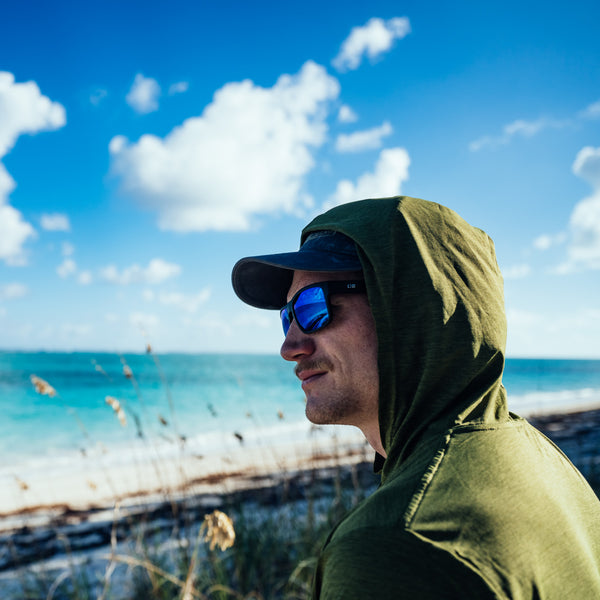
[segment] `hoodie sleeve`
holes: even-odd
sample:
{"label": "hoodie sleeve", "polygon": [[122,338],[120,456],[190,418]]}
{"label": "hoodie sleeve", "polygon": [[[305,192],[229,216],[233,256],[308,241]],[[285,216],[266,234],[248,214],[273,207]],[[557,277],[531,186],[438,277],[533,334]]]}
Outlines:
{"label": "hoodie sleeve", "polygon": [[313,600],[363,600],[367,599],[430,600],[462,600],[466,598],[473,600],[491,600],[505,597],[500,590],[498,594],[464,561],[428,543],[409,533],[403,533],[401,539],[387,531],[376,528],[357,531],[329,543],[323,551],[316,571],[313,589]]}

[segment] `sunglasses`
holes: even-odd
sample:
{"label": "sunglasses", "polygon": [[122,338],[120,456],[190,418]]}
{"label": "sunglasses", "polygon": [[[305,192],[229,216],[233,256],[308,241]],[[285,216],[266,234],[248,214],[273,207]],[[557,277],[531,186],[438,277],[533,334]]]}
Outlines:
{"label": "sunglasses", "polygon": [[307,286],[298,291],[288,303],[281,309],[280,314],[284,333],[286,336],[294,318],[302,332],[307,334],[316,332],[323,328],[331,322],[330,294],[363,293],[367,290],[364,281],[358,281],[324,281]]}

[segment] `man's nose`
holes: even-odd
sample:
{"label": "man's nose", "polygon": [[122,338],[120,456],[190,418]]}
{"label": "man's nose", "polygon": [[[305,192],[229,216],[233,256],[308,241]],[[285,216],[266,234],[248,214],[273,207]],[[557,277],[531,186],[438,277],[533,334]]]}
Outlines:
{"label": "man's nose", "polygon": [[286,360],[291,361],[298,361],[314,352],[314,340],[313,336],[303,333],[298,326],[294,319],[289,328],[284,341],[281,347],[280,352],[281,356]]}

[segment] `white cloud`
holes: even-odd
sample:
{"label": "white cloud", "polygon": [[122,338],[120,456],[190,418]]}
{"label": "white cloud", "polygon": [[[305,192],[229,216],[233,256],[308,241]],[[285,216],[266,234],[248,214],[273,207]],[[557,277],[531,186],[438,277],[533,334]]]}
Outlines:
{"label": "white cloud", "polygon": [[94,91],[90,96],[90,101],[94,106],[98,106],[108,95],[108,91],[104,89],[100,88]]}
{"label": "white cloud", "polygon": [[527,264],[522,264],[518,265],[514,265],[508,268],[502,269],[502,275],[505,280],[514,279],[522,279],[528,277],[531,273],[531,267]]}
{"label": "white cloud", "polygon": [[[35,82],[16,83],[12,73],[0,71],[0,160],[13,148],[20,135],[27,134],[34,134],[41,131],[56,130],[66,124],[66,114],[63,106],[42,95],[39,88]],[[8,204],[8,198],[16,184],[0,161],[0,259],[12,265],[26,264],[23,246],[28,239],[35,237],[36,233],[32,225],[26,222],[20,212]]]}
{"label": "white cloud", "polygon": [[536,238],[533,243],[534,247],[539,250],[543,251],[547,250],[552,247],[559,245],[565,242],[567,238],[567,234],[565,232],[561,232],[553,235],[548,234],[544,234]]}
{"label": "white cloud", "polygon": [[69,258],[67,258],[57,267],[56,271],[59,276],[64,279],[75,273],[77,269],[75,261]]}
{"label": "white cloud", "polygon": [[70,223],[69,218],[67,215],[59,213],[53,213],[51,214],[43,214],[41,217],[41,225],[42,229],[49,231],[70,231]]}
{"label": "white cloud", "polygon": [[163,139],[152,135],[143,135],[137,143],[130,143],[120,135],[110,142],[113,172],[121,176],[123,190],[137,197],[142,206],[158,212],[158,224],[161,229],[181,231],[226,230],[244,230],[249,228],[255,215],[282,212],[293,213],[313,203],[303,192],[304,177],[315,165],[311,149],[323,145],[326,134],[327,103],[339,95],[339,83],[320,66],[309,60],[296,75],[282,75],[271,89],[259,87],[249,80],[227,84],[215,93],[212,103],[207,106],[201,116],[188,119]]}
{"label": "white cloud", "polygon": [[17,299],[25,296],[28,292],[28,288],[23,284],[18,283],[14,282],[16,283],[11,283],[0,286],[0,301]]}
{"label": "white cloud", "polygon": [[39,88],[35,82],[15,83],[14,76],[7,72],[0,72],[0,158],[7,154],[14,145],[18,137],[23,134],[33,134],[46,130],[55,130],[65,125],[66,121],[66,114],[63,106],[42,95]]}
{"label": "white cloud", "polygon": [[596,191],[600,191],[600,147],[597,148],[589,147],[590,146],[582,148],[577,155],[572,168],[574,173],[590,183]]}
{"label": "white cloud", "polygon": [[579,113],[579,116],[584,119],[595,119],[600,118],[600,100],[587,106],[584,110]]}
{"label": "white cloud", "polygon": [[571,215],[569,225],[570,240],[568,250],[568,260],[558,267],[557,271],[564,274],[581,268],[588,269],[600,269],[600,148],[584,147],[577,155],[573,165],[573,172],[588,182],[593,188],[592,194],[577,203]]}
{"label": "white cloud", "polygon": [[86,270],[79,272],[77,276],[77,280],[80,285],[88,285],[92,283],[93,279],[91,272],[87,270]]}
{"label": "white cloud", "polygon": [[521,119],[516,120],[504,126],[501,135],[493,136],[486,135],[470,143],[468,148],[475,153],[485,147],[493,148],[508,144],[514,137],[519,136],[529,138],[534,136],[546,129],[561,129],[568,126],[573,122],[569,119],[563,120],[558,120],[543,117],[533,121],[529,121]]}
{"label": "white cloud", "polygon": [[352,123],[358,121],[358,116],[352,108],[347,105],[342,105],[338,112],[338,121],[344,123]]}
{"label": "white cloud", "polygon": [[532,137],[545,130],[550,129],[561,129],[572,126],[579,120],[591,120],[600,118],[600,101],[596,101],[577,113],[573,118],[558,119],[543,117],[533,120],[518,119],[504,126],[501,134],[493,136],[489,135],[483,136],[469,144],[469,149],[475,153],[483,148],[488,147],[493,148],[508,144],[515,136],[528,137]]}
{"label": "white cloud", "polygon": [[205,303],[210,297],[211,293],[209,289],[205,289],[195,294],[186,294],[174,292],[161,292],[158,296],[159,303],[168,306],[172,306],[187,313],[195,313],[201,305]]}
{"label": "white cloud", "polygon": [[182,93],[184,93],[188,90],[189,86],[189,83],[185,81],[181,81],[173,84],[169,87],[169,89],[168,93],[170,96]]}
{"label": "white cloud", "polygon": [[137,283],[150,284],[159,284],[171,278],[178,276],[181,271],[181,267],[176,264],[167,262],[159,258],[155,258],[150,261],[147,267],[143,268],[136,264],[119,271],[115,265],[109,265],[100,270],[101,279],[114,284],[125,285]]}
{"label": "white cloud", "polygon": [[394,40],[403,38],[410,33],[410,23],[408,19],[403,17],[397,17],[385,21],[380,18],[372,18],[363,26],[353,28],[348,37],[342,44],[339,52],[332,62],[333,66],[340,71],[353,70],[359,67],[365,54],[372,60],[391,49]]}
{"label": "white cloud", "polygon": [[409,178],[408,169],[411,161],[408,152],[402,148],[389,148],[381,151],[379,158],[375,166],[374,172],[361,175],[355,183],[345,180],[338,182],[335,193],[331,195],[323,207],[325,211],[333,206],[360,199],[400,195],[402,183]]}
{"label": "white cloud", "polygon": [[30,238],[36,237],[36,233],[33,227],[24,220],[20,212],[9,205],[0,203],[0,258],[10,265],[22,265],[26,263],[23,247],[24,243]]}
{"label": "white cloud", "polygon": [[336,144],[336,150],[341,153],[356,152],[371,149],[376,149],[382,147],[382,138],[390,135],[393,131],[391,124],[386,121],[381,126],[362,131],[358,131],[350,134],[341,134],[337,137]]}
{"label": "white cloud", "polygon": [[126,97],[126,102],[137,112],[141,114],[146,114],[158,110],[158,101],[161,91],[159,84],[155,79],[145,77],[139,72],[135,77],[134,81],[130,90]]}

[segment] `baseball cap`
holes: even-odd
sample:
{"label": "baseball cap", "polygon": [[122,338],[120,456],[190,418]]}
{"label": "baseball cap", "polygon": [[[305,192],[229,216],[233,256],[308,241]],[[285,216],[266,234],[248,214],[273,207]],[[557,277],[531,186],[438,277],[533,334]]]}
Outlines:
{"label": "baseball cap", "polygon": [[287,293],[292,282],[294,270],[313,271],[360,271],[362,267],[354,241],[342,233],[329,230],[310,232],[298,251],[292,252],[241,258],[232,269],[232,284],[235,292],[242,301],[254,307],[279,310],[287,302]]}

